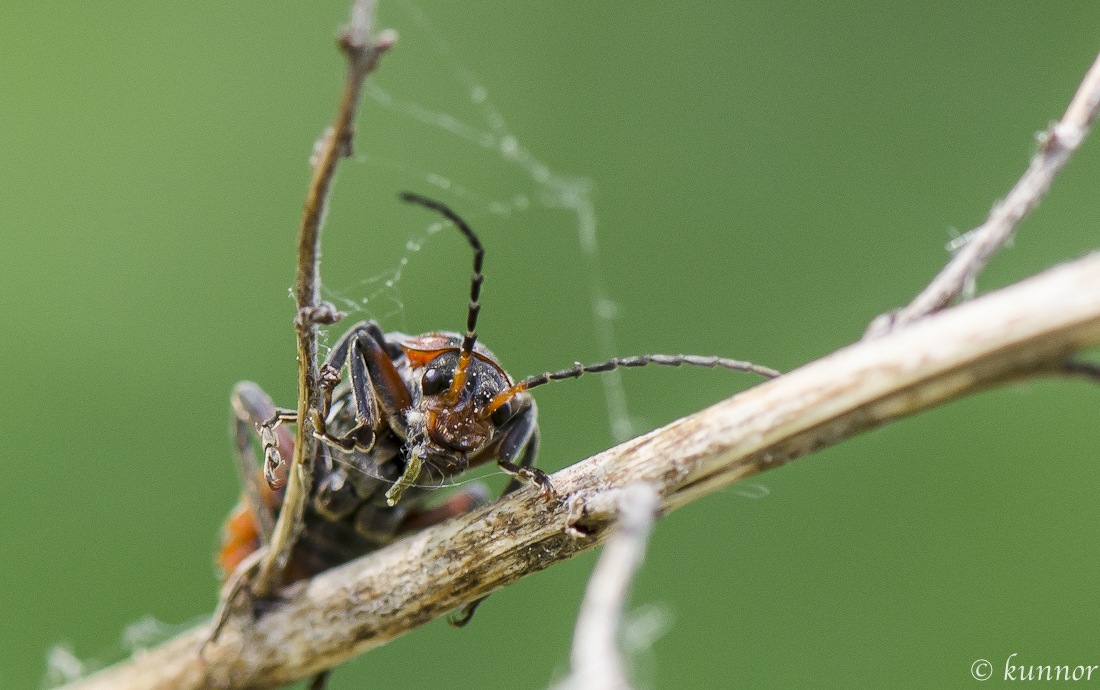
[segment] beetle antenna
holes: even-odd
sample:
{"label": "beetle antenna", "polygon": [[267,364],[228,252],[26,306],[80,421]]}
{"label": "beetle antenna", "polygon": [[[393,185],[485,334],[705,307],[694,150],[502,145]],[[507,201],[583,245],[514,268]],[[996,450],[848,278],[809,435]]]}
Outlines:
{"label": "beetle antenna", "polygon": [[720,367],[733,370],[756,373],[768,378],[774,378],[780,375],[779,371],[746,361],[735,360],[714,356],[652,354],[620,358],[614,358],[601,363],[586,365],[577,362],[573,367],[553,372],[547,372],[524,379],[495,396],[484,414],[489,415],[516,394],[553,381],[579,377],[586,373],[600,373],[610,371],[620,367],[638,367],[654,364],[668,366],[680,366],[684,364],[711,368]]}
{"label": "beetle antenna", "polygon": [[484,255],[484,249],[476,235],[464,220],[446,205],[441,202],[410,192],[403,192],[398,196],[403,201],[419,205],[439,213],[455,224],[467,240],[474,252],[473,272],[469,299],[466,330],[462,343],[459,361],[452,384],[446,395],[455,399],[465,384],[466,372],[477,339],[476,324],[481,305],[479,301],[481,285],[483,281],[482,266]]}

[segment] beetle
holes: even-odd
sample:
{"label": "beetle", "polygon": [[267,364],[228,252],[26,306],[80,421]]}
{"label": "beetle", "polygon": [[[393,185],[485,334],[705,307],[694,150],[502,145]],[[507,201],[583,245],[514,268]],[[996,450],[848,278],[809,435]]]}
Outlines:
{"label": "beetle", "polygon": [[[644,355],[573,367],[515,381],[476,337],[484,249],[471,227],[446,205],[416,194],[402,193],[401,199],[439,213],[456,226],[473,250],[474,258],[465,334],[436,332],[413,336],[384,332],[375,321],[358,322],[336,341],[319,370],[324,405],[313,420],[318,444],[312,463],[312,489],[304,512],[304,525],[283,575],[284,584],[306,578],[383,546],[404,533],[434,524],[485,502],[489,496],[478,484],[463,488],[439,505],[428,507],[432,493],[467,470],[494,461],[499,469],[511,476],[505,494],[527,483],[537,486],[544,495],[553,496],[553,485],[545,472],[534,467],[540,441],[536,405],[529,389],[557,380],[647,364],[721,367],[775,377],[779,372],[744,361],[691,355]],[[241,382],[231,396],[237,462],[245,492],[227,522],[217,563],[226,575],[268,540],[282,502],[287,470],[283,458],[293,450],[293,439],[283,422],[295,422],[296,411],[278,408],[255,383]],[[252,439],[258,437],[265,457],[261,474],[253,455]],[[465,625],[478,602],[472,603],[451,624]]]}

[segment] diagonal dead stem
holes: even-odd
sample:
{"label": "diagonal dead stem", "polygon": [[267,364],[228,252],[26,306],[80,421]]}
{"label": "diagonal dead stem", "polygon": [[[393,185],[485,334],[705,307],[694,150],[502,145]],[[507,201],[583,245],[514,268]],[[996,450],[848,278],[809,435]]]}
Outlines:
{"label": "diagonal dead stem", "polygon": [[1011,238],[1022,219],[1038,205],[1049,189],[1054,179],[1087,135],[1100,107],[1100,55],[1098,55],[1079,86],[1063,117],[1040,136],[1038,152],[1034,155],[1026,171],[1002,202],[996,204],[985,223],[966,234],[970,238],[934,279],[905,307],[894,313],[880,315],[869,324],[865,337],[876,337],[944,308],[968,289],[989,261]]}
{"label": "diagonal dead stem", "polygon": [[299,531],[305,502],[308,496],[310,472],[304,471],[306,460],[316,453],[310,412],[319,408],[320,396],[317,361],[317,323],[335,323],[340,317],[333,306],[320,302],[319,258],[321,230],[327,201],[337,164],[341,158],[350,155],[355,120],[364,81],[377,65],[381,55],[396,42],[396,32],[388,30],[371,37],[374,0],[358,0],[352,5],[349,24],[340,34],[339,45],[348,60],[343,92],[334,123],[323,136],[313,160],[313,171],[305,203],[299,235],[297,273],[295,282],[297,350],[299,395],[294,453],[282,509],[274,530],[270,547],[252,588],[257,596],[266,596],[271,592],[288,560]]}
{"label": "diagonal dead stem", "polygon": [[1031,376],[1066,373],[1061,363],[1068,355],[1100,344],[1100,256],[1100,252],[937,314],[881,338],[861,341],[678,421],[571,466],[551,476],[562,501],[543,500],[535,489],[524,488],[490,505],[412,535],[381,550],[318,575],[253,624],[231,620],[222,635],[199,656],[200,643],[209,636],[209,625],[200,626],[158,647],[70,686],[71,690],[199,689],[214,686],[229,688],[274,688],[336,665],[535,572],[595,547],[606,536],[607,526],[598,508],[600,494],[641,481],[656,487],[664,514],[736,482],[897,419],[997,385]]}

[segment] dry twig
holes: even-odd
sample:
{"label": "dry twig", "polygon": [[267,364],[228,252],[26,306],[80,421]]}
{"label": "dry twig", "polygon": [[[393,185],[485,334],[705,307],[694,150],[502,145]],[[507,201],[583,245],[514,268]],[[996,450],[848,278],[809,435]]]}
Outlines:
{"label": "dry twig", "polygon": [[1053,125],[1040,137],[1039,148],[1026,171],[1004,200],[997,204],[983,224],[967,233],[968,240],[947,265],[911,303],[897,312],[880,315],[871,322],[864,337],[876,337],[944,308],[971,286],[992,256],[1012,237],[1019,223],[1039,202],[1049,189],[1053,180],[1086,136],[1100,106],[1100,55],[1085,76],[1061,120]]}
{"label": "dry twig", "polygon": [[1094,254],[942,312],[877,339],[864,340],[648,434],[632,440],[558,472],[551,477],[561,501],[547,501],[530,486],[485,507],[410,536],[382,550],[322,574],[287,595],[285,603],[253,623],[234,619],[201,659],[197,652],[210,627],[203,626],[68,687],[90,689],[271,688],[334,666],[530,574],[596,546],[606,534],[607,518],[596,507],[600,493],[639,482],[650,483],[658,492],[665,513],[743,479],[893,420],[993,386],[1030,376],[1065,372],[1061,362],[1069,355],[1100,343],[1100,254]]}
{"label": "dry twig", "polygon": [[339,44],[348,61],[344,90],[334,123],[324,134],[311,161],[313,172],[305,204],[299,236],[297,274],[295,283],[297,348],[299,395],[294,454],[288,473],[289,478],[281,513],[273,531],[271,543],[252,588],[256,595],[265,596],[272,590],[286,564],[300,528],[303,509],[309,490],[309,473],[302,471],[304,458],[312,458],[316,450],[310,413],[320,407],[317,361],[317,323],[334,323],[342,317],[331,304],[320,302],[319,289],[320,283],[319,266],[321,229],[328,197],[336,166],[340,158],[351,155],[354,123],[364,81],[377,65],[381,55],[396,42],[396,32],[388,30],[371,37],[374,0],[357,0],[352,7],[349,25],[340,33]]}
{"label": "dry twig", "polygon": [[[617,518],[614,530],[599,559],[588,584],[576,625],[571,655],[572,671],[569,676],[555,690],[631,690],[618,642],[622,613],[634,577],[643,562],[649,537],[660,503],[660,496],[650,484],[640,483],[599,494],[596,498],[608,501],[610,510]],[[580,509],[596,513],[595,500]]]}

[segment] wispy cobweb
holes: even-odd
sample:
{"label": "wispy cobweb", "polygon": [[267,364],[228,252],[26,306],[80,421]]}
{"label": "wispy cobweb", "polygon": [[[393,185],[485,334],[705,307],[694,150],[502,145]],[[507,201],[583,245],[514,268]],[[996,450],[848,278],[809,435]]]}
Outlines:
{"label": "wispy cobweb", "polygon": [[[555,172],[519,141],[490,99],[488,90],[453,54],[448,43],[433,27],[422,10],[410,0],[400,0],[401,4],[417,30],[427,36],[445,70],[471,104],[480,122],[471,123],[447,112],[441,112],[395,96],[373,82],[367,84],[366,93],[380,106],[495,155],[507,165],[512,166],[532,185],[533,192],[512,194],[503,199],[493,199],[440,173],[416,170],[407,163],[381,160],[365,155],[356,158],[413,176],[458,197],[477,201],[491,213],[504,215],[527,210],[533,204],[566,211],[574,218],[578,243],[585,261],[588,277],[587,287],[597,354],[603,360],[618,355],[613,324],[619,309],[605,289],[601,271],[596,215],[592,200],[592,182],[585,178]],[[347,289],[325,288],[325,297],[346,311],[367,314],[381,321],[404,318],[405,307],[399,284],[411,257],[434,235],[447,226],[433,222],[420,235],[410,238],[396,267],[367,279],[358,286]],[[604,393],[610,430],[616,440],[625,440],[635,435],[619,371],[610,371],[600,378]]]}
{"label": "wispy cobweb", "polygon": [[756,482],[740,482],[726,489],[731,493],[745,498],[756,499],[761,499],[770,495],[770,491],[767,486]]}

